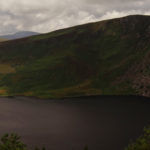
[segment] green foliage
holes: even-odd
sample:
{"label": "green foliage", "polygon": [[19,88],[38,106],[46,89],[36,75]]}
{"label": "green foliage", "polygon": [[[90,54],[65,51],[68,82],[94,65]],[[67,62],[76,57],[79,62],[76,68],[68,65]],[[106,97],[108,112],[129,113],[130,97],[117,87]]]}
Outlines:
{"label": "green foliage", "polygon": [[24,144],[20,141],[20,137],[16,136],[18,135],[13,134],[9,135],[8,134],[4,135],[1,139],[0,148],[0,150],[27,150],[27,148],[25,144]]}
{"label": "green foliage", "polygon": [[[10,134],[6,134],[1,138],[0,145],[0,150],[29,150],[26,145],[22,143],[19,136],[15,134],[11,134],[9,135]],[[39,148],[35,148],[35,150],[40,150]],[[42,150],[47,150],[45,148],[40,149]]]}
{"label": "green foliage", "polygon": [[145,128],[144,130],[144,134],[140,137],[133,143],[129,144],[127,148],[124,150],[150,150],[150,128]]}
{"label": "green foliage", "polygon": [[[0,150],[30,150],[32,149],[28,149],[26,145],[23,143],[21,141],[19,136],[15,134],[12,134],[8,135],[10,134],[6,134],[1,138],[0,143]],[[42,147],[44,148],[40,149],[36,147],[34,150],[46,150],[46,148]],[[88,148],[89,147],[85,146],[84,150],[88,150]]]}

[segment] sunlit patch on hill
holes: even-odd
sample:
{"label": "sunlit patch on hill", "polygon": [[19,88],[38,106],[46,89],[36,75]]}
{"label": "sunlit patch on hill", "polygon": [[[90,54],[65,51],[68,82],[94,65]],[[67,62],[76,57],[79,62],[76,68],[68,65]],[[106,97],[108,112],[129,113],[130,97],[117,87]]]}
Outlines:
{"label": "sunlit patch on hill", "polygon": [[14,68],[9,64],[0,64],[0,72],[1,74],[5,74],[14,73],[15,72],[15,68]]}

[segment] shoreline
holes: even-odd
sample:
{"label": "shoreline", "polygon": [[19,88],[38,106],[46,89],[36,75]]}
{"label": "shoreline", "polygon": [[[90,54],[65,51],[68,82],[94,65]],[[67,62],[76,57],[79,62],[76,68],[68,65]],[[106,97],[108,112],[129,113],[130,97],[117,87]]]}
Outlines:
{"label": "shoreline", "polygon": [[136,98],[146,100],[150,100],[150,97],[148,97],[137,95],[97,95],[81,96],[68,97],[58,98],[41,98],[37,96],[29,96],[18,95],[14,96],[0,96],[0,98],[8,98],[12,99],[17,98],[29,98],[41,100],[51,100],[56,101],[60,100],[58,101],[63,100],[61,101],[68,100],[83,99],[87,99],[87,100],[92,98],[96,99],[107,98],[105,99],[110,98]]}

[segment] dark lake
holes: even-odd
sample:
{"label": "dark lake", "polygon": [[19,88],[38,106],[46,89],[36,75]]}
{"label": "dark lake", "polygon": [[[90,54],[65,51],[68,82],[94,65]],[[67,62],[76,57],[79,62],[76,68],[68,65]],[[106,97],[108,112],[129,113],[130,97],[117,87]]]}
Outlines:
{"label": "dark lake", "polygon": [[88,144],[89,150],[123,150],[129,143],[130,139],[134,139],[139,136],[142,132],[144,127],[150,125],[150,99],[139,97],[113,97],[100,97],[80,98],[64,100],[42,100],[31,98],[18,97],[14,98],[0,98],[0,135],[3,135],[5,133],[16,133],[22,136],[22,140],[30,146],[43,146],[47,147],[47,150],[83,150],[84,146]]}

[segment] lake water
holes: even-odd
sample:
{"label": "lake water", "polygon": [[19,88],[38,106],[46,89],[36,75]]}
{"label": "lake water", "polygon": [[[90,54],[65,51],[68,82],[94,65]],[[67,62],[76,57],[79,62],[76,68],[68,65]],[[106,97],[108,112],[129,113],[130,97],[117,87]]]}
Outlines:
{"label": "lake water", "polygon": [[43,146],[47,147],[47,150],[83,150],[84,145],[88,145],[89,150],[122,150],[126,147],[130,140],[130,139],[134,139],[139,136],[142,132],[144,127],[150,125],[150,99],[146,99],[138,97],[97,97],[62,100],[42,100],[31,98],[18,97],[14,98],[0,98],[0,135],[3,135],[5,133],[16,133],[22,136],[23,141],[30,146]]}

